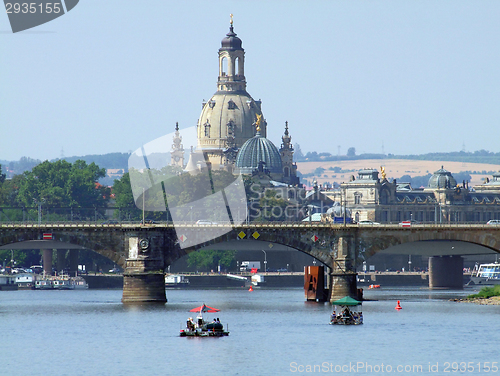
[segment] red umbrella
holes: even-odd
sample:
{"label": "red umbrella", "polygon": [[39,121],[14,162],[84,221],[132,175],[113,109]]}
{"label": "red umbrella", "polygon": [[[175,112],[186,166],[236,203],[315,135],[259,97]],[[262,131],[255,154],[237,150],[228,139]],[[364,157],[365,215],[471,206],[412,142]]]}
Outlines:
{"label": "red umbrella", "polygon": [[212,307],[206,306],[204,303],[202,306],[191,309],[190,312],[217,312],[221,310]]}

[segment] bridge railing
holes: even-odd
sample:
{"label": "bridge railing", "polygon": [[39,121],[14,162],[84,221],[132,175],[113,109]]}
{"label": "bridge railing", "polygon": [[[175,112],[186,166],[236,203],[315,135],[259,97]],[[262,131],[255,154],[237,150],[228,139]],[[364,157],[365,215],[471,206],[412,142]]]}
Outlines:
{"label": "bridge railing", "polygon": [[[250,222],[235,226],[234,227],[241,228],[247,227],[252,228],[258,227],[263,228],[303,228],[307,227],[322,228],[340,228],[381,229],[388,228],[392,229],[397,228],[406,229],[433,228],[488,228],[493,230],[500,229],[500,226],[490,225],[484,223],[470,222],[435,223],[433,222],[414,224],[410,226],[404,226],[398,223],[368,224],[349,224],[335,223],[292,221],[286,222]],[[38,227],[42,228],[65,227],[101,227],[105,228],[138,227],[197,227],[201,228],[220,227],[233,227],[232,223],[226,222],[208,224],[198,224],[187,221],[183,222],[161,221],[143,224],[139,221],[54,221],[37,223],[37,221],[0,221],[0,228],[11,227]]]}

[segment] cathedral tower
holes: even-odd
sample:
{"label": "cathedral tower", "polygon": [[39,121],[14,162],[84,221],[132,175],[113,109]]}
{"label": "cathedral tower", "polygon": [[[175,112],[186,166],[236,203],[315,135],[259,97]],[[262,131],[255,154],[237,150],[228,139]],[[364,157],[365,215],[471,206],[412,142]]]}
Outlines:
{"label": "cathedral tower", "polygon": [[173,141],[171,153],[171,163],[169,163],[173,166],[177,166],[183,168],[184,166],[184,151],[182,141],[182,136],[180,136],[178,123],[176,121],[176,125],[175,132],[173,137]]}
{"label": "cathedral tower", "polygon": [[[222,40],[218,55],[219,65],[219,70],[216,93],[211,97],[209,101],[202,104],[202,111],[197,126],[198,147],[204,150],[213,169],[226,168],[232,171],[235,161],[237,151],[246,141],[254,136],[255,132],[254,124],[257,120],[257,115],[262,116],[261,101],[255,101],[246,90],[246,81],[244,73],[245,55],[241,40],[234,31],[232,16],[229,31]],[[266,137],[266,121],[261,120],[261,136]]]}
{"label": "cathedral tower", "polygon": [[288,122],[286,120],[285,125],[285,131],[282,137],[282,143],[281,147],[279,151],[281,159],[282,164],[283,174],[282,182],[289,184],[294,186],[299,184],[299,179],[297,176],[297,166],[293,161],[293,155],[294,151],[293,147],[291,143],[291,137],[289,134],[288,126]]}

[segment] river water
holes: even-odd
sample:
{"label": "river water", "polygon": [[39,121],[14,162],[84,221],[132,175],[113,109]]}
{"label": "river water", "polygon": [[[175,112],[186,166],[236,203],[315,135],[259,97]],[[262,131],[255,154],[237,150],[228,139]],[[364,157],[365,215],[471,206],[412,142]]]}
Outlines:
{"label": "river water", "polygon": [[[303,290],[298,288],[278,289],[208,289],[167,290],[168,303],[163,306],[126,306],[121,303],[121,290],[42,291],[0,291],[0,328],[1,334],[0,375],[120,375],[190,375],[278,375],[301,374],[371,375],[376,374],[438,375],[455,374],[500,374],[500,306],[484,306],[452,302],[450,298],[465,296],[473,291],[431,291],[427,289],[409,287],[374,290],[365,290],[365,298],[374,299],[363,304],[364,326],[328,326],[331,305],[305,302]],[[180,338],[178,334],[187,317],[196,315],[187,311],[203,303],[221,309],[218,313],[206,313],[209,319],[217,317],[229,325],[230,336],[221,338]],[[402,311],[395,311],[396,301],[401,300]]]}

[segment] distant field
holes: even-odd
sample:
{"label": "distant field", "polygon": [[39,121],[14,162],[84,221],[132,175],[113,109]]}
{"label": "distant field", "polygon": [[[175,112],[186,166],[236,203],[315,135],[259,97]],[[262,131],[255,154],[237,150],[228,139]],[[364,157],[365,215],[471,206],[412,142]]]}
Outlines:
{"label": "distant field", "polygon": [[[321,167],[325,169],[324,173],[320,177],[316,176],[317,183],[332,182],[340,183],[349,181],[351,175],[357,176],[357,172],[361,169],[377,169],[380,173],[380,166],[384,167],[388,179],[398,178],[404,175],[415,176],[423,176],[436,171],[442,166],[453,174],[463,171],[500,171],[500,165],[478,163],[429,161],[413,160],[387,159],[382,160],[375,159],[371,160],[335,161],[321,162],[297,162],[298,170],[303,174],[312,173],[316,168]],[[485,177],[491,178],[491,174],[471,174],[472,180],[469,184],[470,186],[481,185],[484,181]],[[331,167],[339,167],[343,170],[355,170],[352,172],[333,173],[335,172],[327,169]]]}

